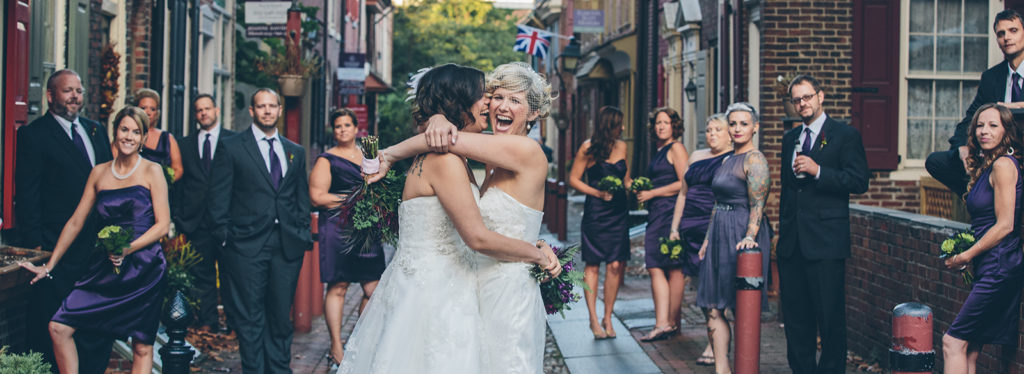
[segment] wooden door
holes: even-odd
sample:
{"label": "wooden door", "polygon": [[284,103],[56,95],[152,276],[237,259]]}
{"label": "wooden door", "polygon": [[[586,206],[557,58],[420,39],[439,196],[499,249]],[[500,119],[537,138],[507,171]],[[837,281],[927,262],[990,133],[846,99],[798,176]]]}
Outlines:
{"label": "wooden door", "polygon": [[0,206],[3,222],[2,228],[7,229],[13,227],[14,168],[16,161],[16,131],[18,127],[27,124],[28,114],[28,78],[29,54],[24,52],[30,49],[30,35],[29,31],[31,13],[28,1],[7,1],[6,18],[6,63],[3,70],[4,100],[2,143],[3,154],[2,177],[2,202]]}
{"label": "wooden door", "polygon": [[851,125],[860,131],[863,138],[869,169],[877,170],[894,170],[899,162],[898,147],[899,63],[898,59],[899,47],[899,2],[884,0],[855,0],[854,4],[853,31],[853,53],[851,90],[852,94]]}

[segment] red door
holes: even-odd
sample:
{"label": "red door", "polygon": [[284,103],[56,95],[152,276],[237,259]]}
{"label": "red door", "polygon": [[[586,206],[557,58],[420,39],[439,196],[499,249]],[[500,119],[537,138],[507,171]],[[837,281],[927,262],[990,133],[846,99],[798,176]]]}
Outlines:
{"label": "red door", "polygon": [[15,165],[16,137],[17,128],[27,123],[28,113],[27,97],[28,93],[28,82],[30,8],[29,0],[7,1],[6,57],[7,61],[3,75],[4,85],[4,109],[2,144],[3,149],[2,200],[2,215],[3,223],[2,228],[7,229],[13,227],[14,169]]}
{"label": "red door", "polygon": [[898,146],[898,113],[899,97],[898,72],[899,3],[887,0],[854,0],[853,30],[852,95],[851,125],[858,129],[862,135],[869,168],[876,170],[894,170],[899,163]]}

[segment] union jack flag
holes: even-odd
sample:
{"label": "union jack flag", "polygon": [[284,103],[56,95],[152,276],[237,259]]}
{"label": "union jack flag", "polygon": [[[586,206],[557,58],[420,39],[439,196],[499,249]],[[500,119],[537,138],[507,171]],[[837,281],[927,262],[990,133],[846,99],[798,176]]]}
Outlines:
{"label": "union jack flag", "polygon": [[543,59],[547,59],[548,51],[552,37],[550,33],[530,27],[521,26],[517,26],[518,31],[514,47],[514,51],[525,52],[536,56]]}

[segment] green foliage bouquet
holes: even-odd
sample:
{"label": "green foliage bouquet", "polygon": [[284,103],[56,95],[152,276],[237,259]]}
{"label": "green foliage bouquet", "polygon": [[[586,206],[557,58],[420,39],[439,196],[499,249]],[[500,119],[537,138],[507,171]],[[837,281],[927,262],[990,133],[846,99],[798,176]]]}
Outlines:
{"label": "green foliage bouquet", "polygon": [[[364,183],[349,196],[342,205],[339,211],[346,218],[340,221],[342,225],[352,224],[355,230],[369,230],[369,236],[391,244],[396,244],[398,235],[398,207],[401,202],[401,196],[405,180],[405,176],[393,170],[389,170],[383,179],[373,184]],[[362,151],[364,159],[362,167],[363,173],[368,175],[377,173],[379,169],[379,161],[377,155],[379,147],[377,136],[368,136],[361,139]]]}
{"label": "green foliage bouquet", "polygon": [[[647,177],[642,176],[635,179],[632,184],[630,190],[635,194],[640,191],[644,191],[651,190],[653,187],[651,180]],[[638,202],[638,210],[645,210],[645,202]]]}
{"label": "green foliage bouquet", "polygon": [[[976,240],[972,232],[965,231],[955,233],[941,243],[939,258],[945,260],[953,257],[966,251],[974,244]],[[966,285],[971,285],[973,282],[973,275],[966,265],[960,269],[963,280]]]}
{"label": "green foliage bouquet", "polygon": [[[133,233],[131,229],[116,225],[108,225],[100,230],[97,237],[96,247],[109,255],[122,256],[125,249],[129,248],[133,237]],[[120,274],[120,266],[114,266],[113,269],[116,274]]]}
{"label": "green foliage bouquet", "polygon": [[597,187],[599,190],[606,191],[611,193],[615,193],[623,190],[623,183],[621,179],[617,177],[609,175],[603,178],[598,182]]}

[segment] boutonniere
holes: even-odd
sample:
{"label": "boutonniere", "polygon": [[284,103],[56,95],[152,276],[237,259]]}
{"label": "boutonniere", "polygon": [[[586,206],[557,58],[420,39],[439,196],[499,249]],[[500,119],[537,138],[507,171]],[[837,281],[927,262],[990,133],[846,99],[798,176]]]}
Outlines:
{"label": "boutonniere", "polygon": [[826,135],[823,130],[821,137],[822,135],[822,139],[819,146],[819,151],[824,148],[827,144],[828,143],[828,139]]}
{"label": "boutonniere", "polygon": [[289,163],[292,163],[294,159],[294,154],[289,152],[288,155],[288,159]]}
{"label": "boutonniere", "polygon": [[97,128],[98,127],[92,127],[90,133],[90,137],[94,137],[96,136]]}

